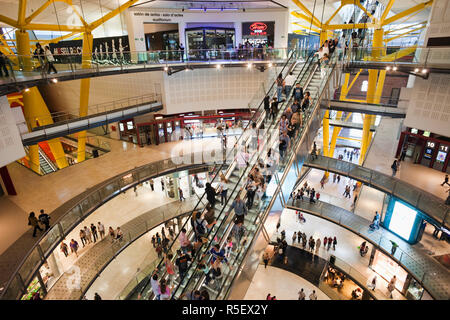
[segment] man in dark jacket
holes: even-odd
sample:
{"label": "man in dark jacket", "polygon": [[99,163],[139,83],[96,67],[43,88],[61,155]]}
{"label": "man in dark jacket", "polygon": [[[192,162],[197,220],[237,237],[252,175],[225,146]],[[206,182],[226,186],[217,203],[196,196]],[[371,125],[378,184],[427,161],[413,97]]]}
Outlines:
{"label": "man in dark jacket", "polygon": [[212,187],[210,183],[206,183],[206,187],[205,190],[207,197],[207,199],[213,209],[214,205],[215,207],[216,198],[215,198],[217,194],[216,193],[215,189]]}
{"label": "man in dark jacket", "polygon": [[49,219],[50,221],[50,217],[49,215],[45,213],[43,209],[41,209],[40,212],[39,219],[45,226],[45,231],[46,231],[50,228],[50,224]]}

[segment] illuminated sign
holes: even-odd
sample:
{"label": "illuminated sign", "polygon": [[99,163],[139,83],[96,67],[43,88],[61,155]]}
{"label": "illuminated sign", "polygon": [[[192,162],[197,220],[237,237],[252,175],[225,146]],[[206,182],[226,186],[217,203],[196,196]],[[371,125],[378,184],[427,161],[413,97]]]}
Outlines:
{"label": "illuminated sign", "polygon": [[417,211],[402,203],[396,200],[393,210],[391,219],[389,225],[389,229],[397,234],[406,240],[409,240],[412,229],[413,228],[417,213]]}
{"label": "illuminated sign", "polygon": [[256,22],[252,24],[251,24],[249,28],[251,29],[250,35],[267,35],[267,31],[266,33],[267,28],[268,28],[266,24],[262,22]]}

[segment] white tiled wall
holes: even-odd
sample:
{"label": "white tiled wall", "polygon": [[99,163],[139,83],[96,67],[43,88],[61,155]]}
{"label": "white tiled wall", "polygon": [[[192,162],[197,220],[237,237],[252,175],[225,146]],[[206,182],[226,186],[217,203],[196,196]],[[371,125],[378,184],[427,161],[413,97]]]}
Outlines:
{"label": "white tiled wall", "polygon": [[406,126],[428,131],[450,137],[450,75],[432,73],[427,81],[416,77],[407,114],[404,123]]}

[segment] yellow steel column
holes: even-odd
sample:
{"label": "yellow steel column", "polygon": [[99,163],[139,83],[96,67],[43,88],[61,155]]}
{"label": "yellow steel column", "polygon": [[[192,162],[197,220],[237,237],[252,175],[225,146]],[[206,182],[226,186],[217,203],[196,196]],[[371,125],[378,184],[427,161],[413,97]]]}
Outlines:
{"label": "yellow steel column", "polygon": [[15,31],[16,39],[16,45],[19,62],[24,71],[31,71],[32,69],[31,55],[30,48],[30,41],[28,32],[25,30],[17,30]]}
{"label": "yellow steel column", "polygon": [[[40,125],[46,125],[53,124],[53,120],[49,111],[37,87],[32,87],[23,92],[24,110],[25,118],[31,132],[31,129]],[[68,166],[67,160],[59,138],[55,138],[47,141],[56,161],[57,167],[61,169]],[[33,165],[39,166],[39,159],[38,148],[36,144],[35,148],[30,148],[30,159]],[[37,164],[35,161],[37,158]]]}
{"label": "yellow steel column", "polygon": [[[81,80],[80,93],[80,108],[79,117],[88,116],[89,95],[90,87],[90,78],[86,78]],[[82,68],[91,68],[91,56],[92,52],[93,38],[92,33],[86,31],[83,35],[82,62]],[[78,140],[77,161],[78,163],[85,160],[86,131],[82,131],[78,133]]]}
{"label": "yellow steel column", "polygon": [[[370,128],[375,119],[374,120],[375,116],[366,114],[364,117],[363,124],[362,143],[359,161],[360,166],[365,158],[366,153],[371,139],[372,133],[370,132]],[[375,103],[379,102],[380,96],[379,92],[383,89],[381,87],[377,89],[378,74],[378,70],[368,69],[369,74],[367,94],[367,103]],[[372,59],[376,61],[380,59],[382,51],[382,41],[384,32],[382,28],[374,30],[374,32],[372,47]],[[384,85],[384,79],[379,83]]]}

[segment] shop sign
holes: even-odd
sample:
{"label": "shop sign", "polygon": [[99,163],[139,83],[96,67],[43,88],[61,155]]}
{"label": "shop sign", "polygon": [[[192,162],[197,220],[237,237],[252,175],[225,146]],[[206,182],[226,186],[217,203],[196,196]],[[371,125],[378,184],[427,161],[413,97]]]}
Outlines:
{"label": "shop sign", "polygon": [[258,21],[254,22],[248,22],[242,23],[242,35],[245,36],[269,36],[274,34],[274,26],[275,22],[269,22]]}
{"label": "shop sign", "polygon": [[182,18],[184,15],[180,13],[166,13],[148,12],[133,12],[134,16],[141,16],[148,17],[152,18],[152,22],[172,22],[172,18]]}

